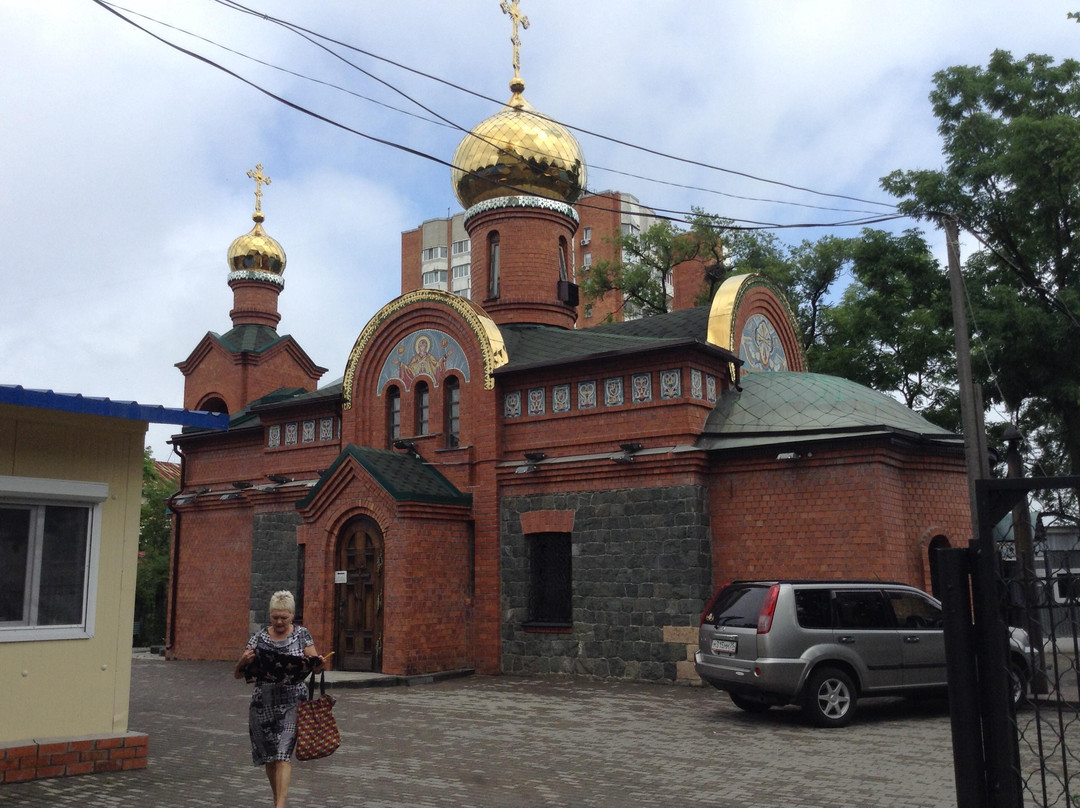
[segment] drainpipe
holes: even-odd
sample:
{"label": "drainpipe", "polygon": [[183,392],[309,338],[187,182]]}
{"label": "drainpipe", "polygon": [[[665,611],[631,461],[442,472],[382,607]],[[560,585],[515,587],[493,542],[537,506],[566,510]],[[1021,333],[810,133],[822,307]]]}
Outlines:
{"label": "drainpipe", "polygon": [[175,643],[178,582],[176,573],[180,556],[180,533],[181,513],[173,506],[173,499],[186,489],[186,469],[182,450],[176,443],[169,441],[174,450],[181,459],[180,468],[180,479],[177,493],[171,496],[168,501],[169,507],[173,515],[169,578],[169,605],[167,615],[167,628],[166,647],[167,657]]}

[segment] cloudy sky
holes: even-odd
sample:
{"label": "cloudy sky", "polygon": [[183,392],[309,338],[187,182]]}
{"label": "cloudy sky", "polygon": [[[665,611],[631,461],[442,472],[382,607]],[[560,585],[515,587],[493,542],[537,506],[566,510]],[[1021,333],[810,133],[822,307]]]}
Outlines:
{"label": "cloudy sky", "polygon": [[[352,341],[376,311],[400,292],[400,233],[458,209],[446,166],[462,132],[435,119],[432,111],[466,130],[499,109],[512,74],[509,21],[495,0],[244,0],[257,16],[218,0],[118,0],[117,12],[205,61],[181,52],[133,26],[93,0],[2,0],[0,15],[0,383],[177,407],[182,404],[183,378],[177,368],[207,331],[227,332],[232,299],[224,256],[232,239],[250,230],[255,188],[245,173],[258,162],[273,180],[262,197],[267,229],[289,256],[278,332],[292,334],[326,372],[324,383],[340,378]],[[984,0],[717,2],[698,0],[522,0],[531,27],[521,33],[522,74],[532,106],[579,130],[592,190],[619,189],[658,209],[688,212],[693,205],[736,220],[792,225],[842,222],[889,209],[878,179],[893,170],[940,167],[940,144],[927,97],[935,71],[955,64],[984,65],[994,48],[1066,58],[1080,52],[1080,26],[1065,17],[1079,2]],[[828,234],[855,235],[857,227],[777,230],[789,244]],[[171,426],[152,426],[147,439],[159,460],[169,458]],[[336,127],[282,104],[257,87],[341,125]],[[310,31],[307,40],[261,15],[285,20]],[[366,53],[330,44],[315,35],[329,37]],[[725,171],[661,157],[668,154]],[[333,47],[340,59],[308,40]]]}

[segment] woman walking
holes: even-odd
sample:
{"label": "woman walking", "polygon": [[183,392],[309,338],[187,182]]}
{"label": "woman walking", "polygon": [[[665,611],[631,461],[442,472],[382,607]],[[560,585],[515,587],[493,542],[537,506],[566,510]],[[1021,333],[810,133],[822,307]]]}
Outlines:
{"label": "woman walking", "polygon": [[273,794],[275,808],[285,808],[291,777],[291,757],[296,739],[297,703],[307,698],[306,672],[324,670],[324,659],[317,653],[310,632],[304,627],[294,625],[295,601],[291,592],[284,590],[273,593],[269,603],[270,625],[251,636],[234,669],[234,678],[255,682],[249,709],[249,731],[254,766],[264,766]]}

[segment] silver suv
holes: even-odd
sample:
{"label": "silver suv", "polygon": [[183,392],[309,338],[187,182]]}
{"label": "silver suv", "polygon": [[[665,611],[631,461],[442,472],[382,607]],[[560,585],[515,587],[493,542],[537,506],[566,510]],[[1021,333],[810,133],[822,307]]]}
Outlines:
{"label": "silver suv", "polygon": [[[818,726],[839,727],[850,723],[861,696],[945,694],[947,684],[941,603],[916,588],[896,583],[862,582],[746,581],[732,583],[718,590],[702,616],[694,668],[704,681],[729,693],[733,702],[744,711],[761,712],[773,705],[800,704],[806,716]],[[1023,697],[1030,672],[1030,650],[1026,632],[1013,628],[1010,643],[1011,671],[1014,702]]]}

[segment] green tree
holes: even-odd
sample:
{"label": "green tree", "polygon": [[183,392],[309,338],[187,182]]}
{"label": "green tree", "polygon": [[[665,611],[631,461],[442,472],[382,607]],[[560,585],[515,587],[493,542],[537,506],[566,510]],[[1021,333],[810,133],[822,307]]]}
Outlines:
{"label": "green tree", "polygon": [[[1073,348],[1080,336],[1080,64],[1070,58],[1056,64],[1050,56],[1032,55],[1015,61],[1007,51],[994,51],[986,67],[952,67],[935,74],[931,99],[943,141],[946,164],[942,170],[896,171],[881,180],[884,188],[901,199],[900,210],[932,221],[950,214],[984,246],[967,260],[964,272],[972,307],[974,369],[982,378],[987,402],[1003,404],[1017,421],[1041,424],[1044,439],[1052,429],[1073,474],[1080,473],[1080,367]],[[992,380],[982,369],[993,368]]]}
{"label": "green tree", "polygon": [[945,427],[957,428],[959,422],[955,392],[956,376],[948,278],[920,232],[912,229],[899,236],[868,228],[859,237],[831,247],[849,263],[852,279],[839,302],[822,312],[820,333],[808,349],[808,364],[816,371],[840,376],[900,397],[906,405]]}
{"label": "green tree", "polygon": [[138,641],[142,644],[158,644],[164,641],[166,625],[166,602],[171,542],[171,518],[168,508],[168,500],[177,490],[176,483],[161,477],[156,471],[151,451],[148,447],[144,452],[143,469],[142,502],[140,518],[139,556],[136,581],[135,606],[135,618],[139,623]]}

